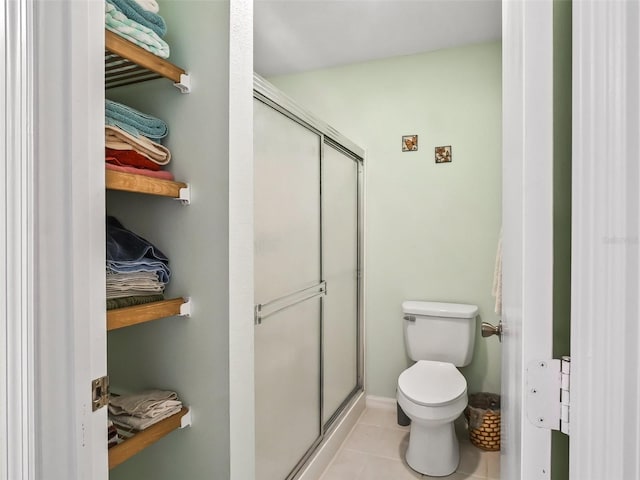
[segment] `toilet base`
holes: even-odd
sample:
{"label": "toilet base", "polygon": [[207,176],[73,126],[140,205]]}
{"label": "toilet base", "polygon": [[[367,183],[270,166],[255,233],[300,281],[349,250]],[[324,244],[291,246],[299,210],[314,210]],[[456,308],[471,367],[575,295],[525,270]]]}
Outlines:
{"label": "toilet base", "polygon": [[457,469],[459,462],[459,444],[455,433],[453,421],[436,425],[432,424],[424,425],[414,420],[411,424],[409,444],[406,454],[406,461],[412,469],[420,473],[432,476],[446,476],[452,474]]}

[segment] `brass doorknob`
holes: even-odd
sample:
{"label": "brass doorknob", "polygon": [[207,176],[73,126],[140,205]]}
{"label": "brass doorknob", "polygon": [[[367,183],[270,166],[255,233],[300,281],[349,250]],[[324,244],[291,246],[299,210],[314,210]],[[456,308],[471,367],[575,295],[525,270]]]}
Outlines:
{"label": "brass doorknob", "polygon": [[502,336],[502,322],[499,323],[497,327],[487,322],[482,322],[481,327],[481,333],[482,337],[489,337],[493,335],[497,335],[500,341]]}

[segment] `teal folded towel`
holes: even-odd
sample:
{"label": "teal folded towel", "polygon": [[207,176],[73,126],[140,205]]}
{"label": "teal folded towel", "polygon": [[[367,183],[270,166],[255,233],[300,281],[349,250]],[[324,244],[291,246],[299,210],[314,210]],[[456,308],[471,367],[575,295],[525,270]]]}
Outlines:
{"label": "teal folded towel", "polygon": [[128,18],[112,4],[105,2],[105,27],[109,30],[148,51],[153,54],[162,58],[168,58],[170,54],[170,49],[167,43],[162,39],[152,30]]}
{"label": "teal folded towel", "polygon": [[165,21],[161,16],[153,12],[148,11],[143,8],[134,0],[106,0],[107,2],[112,4],[128,18],[133,21],[146,27],[154,31],[158,35],[162,37],[166,34],[167,28]]}
{"label": "teal folded towel", "polygon": [[126,105],[109,100],[105,100],[105,121],[106,125],[115,126],[137,137],[143,136],[157,140],[165,137],[168,133],[168,128],[166,123],[162,120],[147,114],[138,111]]}

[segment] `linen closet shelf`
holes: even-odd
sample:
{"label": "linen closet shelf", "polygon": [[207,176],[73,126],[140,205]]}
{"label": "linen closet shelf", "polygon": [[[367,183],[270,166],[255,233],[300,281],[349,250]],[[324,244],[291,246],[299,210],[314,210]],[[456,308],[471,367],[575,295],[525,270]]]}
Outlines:
{"label": "linen closet shelf", "polygon": [[107,331],[114,330],[156,320],[173,316],[190,316],[190,300],[179,297],[177,298],[128,307],[115,309],[107,311]]}
{"label": "linen closet shelf", "polygon": [[[190,92],[190,77],[183,69],[164,59],[158,57],[112,32],[105,30],[105,89],[113,88],[165,77],[173,81],[175,86],[183,93]],[[191,413],[188,407],[183,407],[181,411],[133,435],[108,450],[108,461],[109,469],[116,467],[175,430],[191,425]],[[107,311],[106,327],[109,331],[173,316],[190,316],[191,310],[190,299],[179,297],[151,303],[116,309]],[[146,176],[110,170],[105,170],[105,189],[161,196],[181,200],[183,204],[190,204],[190,188],[187,183],[158,179]]]}
{"label": "linen closet shelf", "polygon": [[142,175],[128,173],[111,170],[105,170],[105,185],[107,189],[147,194],[153,195],[164,196],[180,200],[188,204],[190,201],[190,189],[187,183],[154,178]]}
{"label": "linen closet shelf", "polygon": [[105,29],[105,88],[112,88],[152,80],[163,77],[173,81],[175,86],[183,93],[189,93],[191,88],[190,77],[183,69],[164,59],[157,56],[134,44],[122,37],[110,31]]}
{"label": "linen closet shelf", "polygon": [[108,452],[108,457],[109,469],[116,467],[141,451],[159,440],[173,431],[191,425],[191,414],[188,408],[184,407],[179,412],[134,435],[121,443],[110,448]]}

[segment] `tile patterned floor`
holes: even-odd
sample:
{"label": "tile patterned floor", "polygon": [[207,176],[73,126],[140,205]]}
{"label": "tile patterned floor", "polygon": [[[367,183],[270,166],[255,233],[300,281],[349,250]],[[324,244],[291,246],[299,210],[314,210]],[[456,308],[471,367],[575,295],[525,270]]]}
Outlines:
{"label": "tile patterned floor", "polygon": [[498,480],[500,476],[499,452],[485,452],[470,444],[463,422],[458,422],[456,426],[461,448],[461,461],[456,473],[446,477],[432,477],[420,474],[410,469],[404,460],[404,454],[408,445],[409,427],[397,426],[395,411],[367,408],[360,418],[320,480],[409,480],[413,479],[484,480]]}

